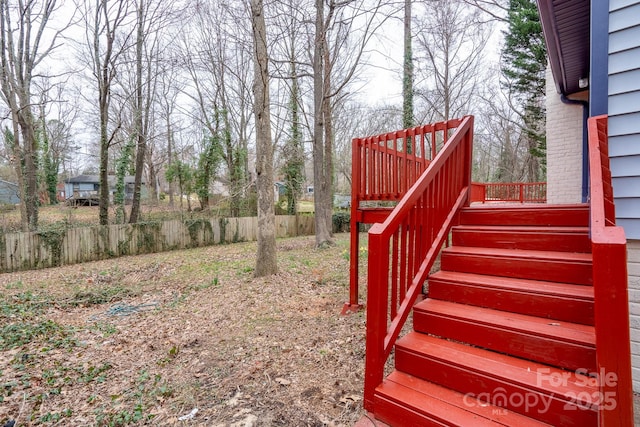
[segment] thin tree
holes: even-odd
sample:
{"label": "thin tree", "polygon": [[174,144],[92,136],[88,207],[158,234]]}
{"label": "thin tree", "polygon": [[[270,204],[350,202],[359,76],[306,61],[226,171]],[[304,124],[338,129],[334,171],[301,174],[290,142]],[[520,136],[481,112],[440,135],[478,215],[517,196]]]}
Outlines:
{"label": "thin tree", "polygon": [[423,104],[420,121],[446,120],[463,115],[471,110],[472,104],[479,87],[480,67],[488,37],[488,33],[484,24],[478,19],[479,11],[472,10],[459,0],[435,0],[425,4],[422,26],[417,38],[417,43],[423,56],[418,61],[422,66],[420,70],[421,84],[418,93]]}
{"label": "thin tree", "polygon": [[[134,85],[135,89],[133,96],[134,101],[133,110],[134,121],[133,126],[136,143],[133,197],[129,222],[134,223],[138,222],[140,215],[142,181],[146,163],[149,157],[148,152],[153,150],[147,146],[153,141],[152,133],[154,117],[152,111],[160,67],[159,66],[159,53],[161,40],[159,30],[169,23],[171,16],[170,11],[164,8],[163,3],[150,0],[137,0],[136,12],[135,71]],[[149,181],[155,181],[155,173],[152,173]],[[154,186],[156,182],[148,182],[149,186]]]}
{"label": "thin tree", "polygon": [[[405,0],[404,7],[404,36],[403,89],[403,128],[409,128],[415,126],[414,116],[413,93],[413,61],[411,23],[412,19],[411,4],[412,0]],[[407,146],[407,152],[411,153],[411,148]]]}
{"label": "thin tree", "polygon": [[522,107],[519,111],[524,124],[522,137],[528,147],[528,154],[526,158],[526,180],[533,182],[539,181],[544,175],[544,163],[546,156],[546,145],[545,126],[546,120],[545,101],[545,86],[546,48],[536,2],[532,0],[511,0],[509,4],[508,23],[508,28],[505,34],[505,43],[502,59],[502,71],[507,89],[520,101]]}
{"label": "thin tree", "polygon": [[[53,52],[57,45],[57,39],[61,30],[54,31],[50,29],[50,20],[56,9],[56,0],[29,1],[16,3],[6,0],[0,0],[0,83],[2,99],[8,108],[13,126],[13,137],[11,146],[16,163],[14,163],[20,189],[22,227],[26,230],[36,230],[38,223],[38,145],[36,128],[38,124],[33,112],[32,87],[36,67]],[[45,33],[49,33],[45,40]]]}
{"label": "thin tree", "polygon": [[276,235],[275,229],[273,165],[273,147],[271,139],[271,131],[269,105],[270,101],[269,92],[269,75],[266,27],[262,0],[251,0],[251,9],[254,47],[255,52],[254,75],[254,109],[256,128],[256,167],[258,198],[258,229],[257,233],[258,247],[256,261],[255,276],[260,277],[277,273]]}
{"label": "thin tree", "polygon": [[131,33],[125,29],[128,25],[130,0],[86,0],[78,5],[83,14],[81,22],[85,31],[85,46],[86,52],[90,59],[91,70],[98,96],[97,104],[99,135],[99,221],[101,225],[107,225],[109,221],[110,192],[108,179],[109,165],[109,150],[115,141],[116,136],[121,125],[119,119],[112,123],[112,115],[111,108],[114,95],[113,85],[120,68],[119,60],[127,46]]}
{"label": "thin tree", "polygon": [[282,170],[284,176],[285,192],[287,199],[287,213],[290,215],[297,215],[298,209],[298,200],[301,195],[304,176],[304,147],[303,147],[300,111],[300,79],[298,75],[298,71],[296,41],[297,32],[293,16],[292,14],[290,28],[291,34],[289,46],[290,74],[291,84],[289,105],[290,115],[290,133],[283,147],[284,163]]}
{"label": "thin tree", "polygon": [[219,135],[220,151],[226,170],[226,176],[221,177],[229,189],[230,211],[231,216],[239,216],[244,210],[248,185],[248,142],[251,131],[249,127],[252,105],[251,82],[251,68],[245,65],[254,60],[251,44],[246,42],[254,36],[245,33],[248,14],[243,15],[232,7],[216,8],[205,2],[195,2],[192,31],[182,34],[181,41],[186,52],[194,46],[199,46],[195,54],[185,55],[184,62],[192,83],[192,90],[184,92],[197,104],[197,113],[191,116],[208,130],[211,135]]}
{"label": "thin tree", "polygon": [[312,64],[313,74],[313,128],[312,137],[313,151],[314,199],[316,246],[321,247],[333,244],[332,235],[333,189],[333,142],[334,138],[333,113],[336,103],[344,100],[344,92],[361,65],[366,46],[376,31],[390,15],[382,14],[383,1],[364,2],[338,2],[334,0],[328,1],[328,8],[325,13],[325,1],[315,0],[315,34]]}

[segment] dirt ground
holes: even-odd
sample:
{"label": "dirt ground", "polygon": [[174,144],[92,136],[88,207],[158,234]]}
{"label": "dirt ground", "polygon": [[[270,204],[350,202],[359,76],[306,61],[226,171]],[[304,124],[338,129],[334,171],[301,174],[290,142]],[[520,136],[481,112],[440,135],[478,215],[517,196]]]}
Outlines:
{"label": "dirt ground", "polygon": [[348,235],[336,235],[336,247],[316,251],[312,236],[278,240],[279,274],[268,278],[253,279],[256,243],[244,243],[123,258],[37,271],[0,274],[0,425],[13,418],[17,425],[113,426],[134,425],[280,426],[330,426],[353,425],[362,415],[365,326],[364,312],[345,317],[338,314],[348,297]]}

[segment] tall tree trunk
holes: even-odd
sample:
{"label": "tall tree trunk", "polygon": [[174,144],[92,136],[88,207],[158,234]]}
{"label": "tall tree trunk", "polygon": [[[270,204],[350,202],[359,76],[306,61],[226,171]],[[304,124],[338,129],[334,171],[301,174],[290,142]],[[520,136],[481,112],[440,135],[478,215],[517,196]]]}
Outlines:
{"label": "tall tree trunk", "polygon": [[330,223],[326,218],[331,218],[331,205],[327,206],[325,191],[327,187],[325,171],[326,154],[324,138],[325,134],[324,129],[326,117],[323,110],[325,95],[324,80],[325,76],[324,69],[324,57],[327,53],[325,49],[326,45],[324,41],[326,36],[324,25],[324,0],[315,0],[316,13],[315,30],[316,31],[313,61],[313,87],[314,109],[313,142],[314,199],[316,246],[321,247],[332,243]]}
{"label": "tall tree trunk", "polygon": [[[411,5],[411,0],[405,0],[404,11],[404,53],[403,76],[403,128],[410,128],[415,126],[414,120],[413,87],[413,60],[412,45],[411,22],[412,18]],[[407,153],[412,153],[412,141],[408,139]]]}
{"label": "tall tree trunk", "polygon": [[322,198],[322,203],[326,210],[324,213],[324,219],[330,236],[333,236],[333,221],[332,219],[333,209],[333,126],[332,107],[330,95],[332,90],[331,65],[329,55],[329,47],[327,41],[326,34],[324,39],[324,92],[322,106],[322,114],[324,118],[324,153],[322,189],[320,194]]}
{"label": "tall tree trunk", "polygon": [[139,0],[136,45],[136,74],[135,127],[137,135],[137,143],[135,169],[134,190],[129,223],[138,223],[140,212],[141,185],[146,153],[146,132],[143,126],[143,95],[142,72],[142,61],[144,37],[144,27],[145,7],[144,0]]}
{"label": "tall tree trunk", "polygon": [[[170,118],[169,114],[167,114],[166,126],[167,132],[167,169],[170,169],[173,161],[173,146],[172,142],[173,134],[173,130],[171,125]],[[172,180],[168,183],[169,201],[169,206],[172,207],[174,206],[174,192],[175,188]]]}
{"label": "tall tree trunk", "polygon": [[255,276],[260,277],[277,273],[276,235],[275,228],[273,165],[273,146],[271,140],[271,130],[270,126],[268,57],[266,39],[266,28],[262,0],[252,0],[251,7],[255,55],[254,82],[254,107],[256,126],[256,165],[258,200],[258,229],[257,234],[258,246],[256,260]]}
{"label": "tall tree trunk", "polygon": [[[28,231],[28,217],[24,197],[26,190],[25,175],[23,169],[23,162],[22,160],[24,155],[19,141],[20,139],[20,131],[17,118],[13,118],[12,123],[13,128],[11,147],[11,151],[13,158],[13,163],[18,182],[19,194],[21,201],[19,205],[21,221],[21,229],[24,231]],[[5,139],[10,137],[6,134],[10,131],[6,130],[5,133]],[[14,116],[13,111],[11,116]]]}
{"label": "tall tree trunk", "polygon": [[25,192],[24,194],[26,209],[28,230],[33,231],[37,230],[38,220],[39,191],[37,178],[38,172],[38,146],[33,126],[33,118],[28,101],[22,104],[27,106],[17,114],[23,140],[23,144],[25,184]]}

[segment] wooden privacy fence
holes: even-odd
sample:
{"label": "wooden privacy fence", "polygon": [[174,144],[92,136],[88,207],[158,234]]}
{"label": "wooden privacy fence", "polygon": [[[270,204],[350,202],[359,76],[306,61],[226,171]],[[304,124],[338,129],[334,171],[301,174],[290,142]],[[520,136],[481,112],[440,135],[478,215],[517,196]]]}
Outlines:
{"label": "wooden privacy fence", "polygon": [[[21,233],[0,233],[0,272],[36,269],[98,260],[128,255],[150,253],[243,241],[253,241],[257,239],[257,217],[180,220],[77,228]],[[310,216],[276,216],[276,237],[291,237],[299,235],[309,235],[314,233],[314,218]]]}

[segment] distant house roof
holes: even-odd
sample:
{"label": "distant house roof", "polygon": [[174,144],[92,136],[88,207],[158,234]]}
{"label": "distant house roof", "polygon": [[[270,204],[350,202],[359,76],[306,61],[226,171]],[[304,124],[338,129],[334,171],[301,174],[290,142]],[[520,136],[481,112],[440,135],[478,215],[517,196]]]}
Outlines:
{"label": "distant house roof", "polygon": [[[64,181],[67,183],[90,183],[99,184],[100,180],[98,175],[80,175],[75,177],[69,178]],[[135,176],[125,176],[124,183],[135,183]],[[113,185],[115,182],[115,176],[109,174],[108,178],[108,182]],[[142,180],[142,184],[146,183],[144,177]]]}
{"label": "distant house roof", "polygon": [[67,183],[99,183],[99,179],[98,175],[80,175],[75,177],[69,178],[64,181]]}
{"label": "distant house roof", "polygon": [[[589,77],[590,45],[590,0],[537,0],[542,27],[544,32],[550,66],[552,71],[558,92],[567,95],[585,90],[579,86],[580,79]],[[608,17],[601,17],[602,20]]]}

